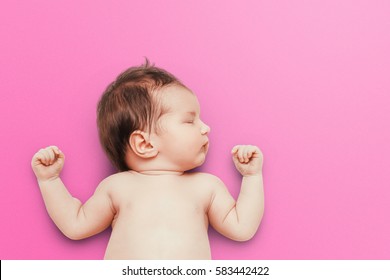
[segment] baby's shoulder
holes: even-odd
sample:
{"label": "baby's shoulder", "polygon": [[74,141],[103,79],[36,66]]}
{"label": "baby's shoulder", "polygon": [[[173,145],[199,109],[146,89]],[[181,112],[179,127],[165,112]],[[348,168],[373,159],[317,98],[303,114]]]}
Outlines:
{"label": "baby's shoulder", "polygon": [[191,174],[196,181],[198,181],[198,183],[209,188],[214,188],[225,187],[225,185],[222,180],[218,177],[212,174],[208,173],[198,172],[196,172]]}
{"label": "baby's shoulder", "polygon": [[131,182],[134,180],[132,176],[127,172],[120,172],[111,175],[107,177],[101,181],[98,187],[99,188],[103,190],[111,190],[124,185],[131,185]]}

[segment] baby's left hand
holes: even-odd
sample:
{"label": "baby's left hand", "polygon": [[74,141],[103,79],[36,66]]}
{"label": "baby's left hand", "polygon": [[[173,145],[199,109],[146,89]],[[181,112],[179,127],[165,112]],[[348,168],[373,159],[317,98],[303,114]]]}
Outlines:
{"label": "baby's left hand", "polygon": [[249,145],[237,145],[232,149],[233,161],[237,169],[241,174],[243,176],[261,175],[263,162],[263,155],[259,148],[255,146]]}

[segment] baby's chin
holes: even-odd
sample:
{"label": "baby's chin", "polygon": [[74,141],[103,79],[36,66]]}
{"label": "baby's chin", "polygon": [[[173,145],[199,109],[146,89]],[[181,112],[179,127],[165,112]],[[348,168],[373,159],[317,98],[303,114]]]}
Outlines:
{"label": "baby's chin", "polygon": [[173,171],[180,172],[184,172],[192,170],[202,166],[206,159],[208,147],[206,146],[207,147],[202,147],[202,148],[201,152],[197,154],[195,158],[189,159],[190,158],[184,159],[180,159],[182,160],[177,161],[172,165],[171,166],[170,170]]}
{"label": "baby's chin", "polygon": [[207,152],[206,150],[205,152],[201,158],[189,168],[186,169],[186,171],[192,170],[202,166],[206,160]]}
{"label": "baby's chin", "polygon": [[205,161],[205,158],[201,159],[199,161],[186,164],[182,164],[179,168],[179,166],[173,169],[175,170],[170,170],[172,171],[181,172],[185,172],[192,171],[197,168],[201,166],[202,166]]}

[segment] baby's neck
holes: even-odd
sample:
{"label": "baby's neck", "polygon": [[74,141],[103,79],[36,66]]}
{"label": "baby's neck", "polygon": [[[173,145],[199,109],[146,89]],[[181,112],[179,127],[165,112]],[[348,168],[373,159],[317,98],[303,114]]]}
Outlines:
{"label": "baby's neck", "polygon": [[146,170],[140,171],[132,170],[129,172],[145,175],[175,175],[180,176],[184,174],[184,172],[183,171],[179,171],[163,170]]}

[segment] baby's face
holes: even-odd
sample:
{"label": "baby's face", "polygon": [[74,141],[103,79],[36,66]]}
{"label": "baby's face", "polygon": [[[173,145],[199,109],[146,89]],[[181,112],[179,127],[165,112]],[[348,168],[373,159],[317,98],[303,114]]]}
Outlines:
{"label": "baby's face", "polygon": [[167,113],[162,116],[159,121],[161,129],[158,134],[155,135],[158,146],[160,156],[167,161],[167,166],[171,166],[178,171],[184,171],[189,170],[201,165],[204,161],[208,150],[208,134],[210,129],[200,118],[200,108],[199,103],[196,97],[192,92],[185,88],[180,86],[170,86],[161,90],[162,99],[162,106],[167,109]]}

